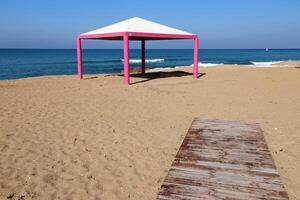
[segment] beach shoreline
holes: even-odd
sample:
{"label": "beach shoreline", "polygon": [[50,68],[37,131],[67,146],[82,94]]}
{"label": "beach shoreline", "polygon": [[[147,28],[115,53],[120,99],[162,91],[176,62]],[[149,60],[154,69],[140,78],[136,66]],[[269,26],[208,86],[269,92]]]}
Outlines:
{"label": "beach shoreline", "polygon": [[291,61],[280,63],[270,67],[244,67],[232,65],[199,68],[200,79],[196,80],[192,79],[192,67],[179,67],[152,72],[147,76],[131,75],[131,86],[122,85],[123,75],[97,74],[84,75],[84,80],[78,80],[76,75],[46,76],[0,81],[0,154],[0,198],[19,198],[23,196],[27,199],[118,199],[154,199],[191,123],[194,118],[232,120],[259,123],[264,132],[265,138],[282,180],[291,199],[296,200],[300,195],[300,179],[298,173],[300,169],[300,137],[298,133],[300,126],[300,62]]}
{"label": "beach shoreline", "polygon": [[[53,75],[71,75],[77,73],[76,49],[0,49],[0,80],[16,79],[20,78]],[[222,63],[244,67],[252,67],[277,66],[272,64],[284,61],[300,61],[300,49],[273,49],[266,52],[264,49],[199,49],[199,58],[198,62],[200,67],[213,67]],[[84,74],[103,74],[120,73],[123,69],[123,49],[83,49],[83,70]],[[193,62],[193,49],[147,49],[145,61],[146,66],[154,70],[161,67],[163,68],[179,66],[190,66]],[[129,62],[131,69],[141,67],[141,49],[131,49]]]}
{"label": "beach shoreline", "polygon": [[[214,64],[208,63],[204,64],[204,66],[199,63],[199,70],[209,68],[225,68],[229,69],[250,68],[279,68],[283,67],[288,68],[295,68],[293,67],[299,68],[300,66],[300,61],[294,60],[290,60],[288,61],[282,61],[274,62],[274,64],[271,63],[273,62],[261,62],[264,63],[269,63],[267,64],[250,65],[232,64]],[[189,70],[189,69],[192,65],[190,66],[180,66],[168,67],[164,67],[146,68],[146,72],[148,73],[159,72],[165,72],[177,70]],[[19,80],[31,78],[48,77],[59,77],[70,76],[74,76],[74,74],[64,74],[60,75],[48,75],[34,76],[18,78],[10,79],[0,79],[0,81]],[[122,72],[110,73],[87,73],[83,75],[87,76],[118,76],[123,74],[123,70],[120,71]],[[133,74],[138,74],[142,71],[140,67],[131,67],[130,69],[130,73]]]}

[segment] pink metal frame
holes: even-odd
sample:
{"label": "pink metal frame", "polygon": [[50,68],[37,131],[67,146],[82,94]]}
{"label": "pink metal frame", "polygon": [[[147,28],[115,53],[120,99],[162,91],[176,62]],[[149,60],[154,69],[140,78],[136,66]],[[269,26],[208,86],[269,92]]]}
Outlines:
{"label": "pink metal frame", "polygon": [[130,82],[130,78],[129,74],[130,70],[129,59],[130,58],[129,53],[129,40],[141,40],[141,60],[142,58],[141,66],[141,70],[143,75],[145,72],[145,40],[158,40],[181,39],[194,39],[194,55],[193,74],[193,78],[197,80],[198,72],[198,57],[199,41],[197,35],[189,35],[167,34],[144,33],[136,32],[119,32],[115,33],[101,34],[83,35],[79,35],[77,39],[77,51],[78,73],[78,78],[81,79],[83,78],[82,71],[82,56],[81,39],[104,39],[119,40],[123,40],[124,58],[124,84],[128,85]]}
{"label": "pink metal frame", "polygon": [[197,36],[195,39],[194,37],[194,57],[193,72],[193,78],[196,79],[197,79],[198,75],[198,57],[199,41]]}
{"label": "pink metal frame", "polygon": [[124,47],[123,45],[124,52],[123,50],[124,54],[124,79],[123,83],[125,84],[129,84],[129,74],[130,70],[129,61],[130,56],[129,55],[129,38],[127,34],[123,34],[125,35],[122,37],[124,37],[123,42],[124,40]]}
{"label": "pink metal frame", "polygon": [[78,78],[81,79],[83,78],[82,71],[82,55],[81,44],[81,40],[78,36],[77,41],[77,56],[78,72]]}

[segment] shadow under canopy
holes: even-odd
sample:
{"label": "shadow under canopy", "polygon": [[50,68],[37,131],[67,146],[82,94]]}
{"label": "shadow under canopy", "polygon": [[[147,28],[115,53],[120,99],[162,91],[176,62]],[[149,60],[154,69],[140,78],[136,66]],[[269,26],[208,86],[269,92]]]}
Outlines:
{"label": "shadow under canopy", "polygon": [[173,28],[153,22],[143,19],[136,17],[97,29],[96,30],[81,34],[77,38],[77,52],[78,72],[78,76],[81,80],[83,76],[82,71],[82,60],[81,39],[93,39],[100,40],[98,39],[111,40],[123,40],[124,76],[123,83],[128,85],[130,82],[130,76],[129,53],[129,41],[134,40],[141,41],[141,69],[142,75],[145,75],[145,40],[163,40],[186,39],[192,39],[194,42],[194,53],[193,76],[196,80],[198,76],[198,53],[199,43],[198,36],[194,34]]}
{"label": "shadow under canopy", "polygon": [[[137,81],[130,84],[136,84],[146,82],[151,80],[165,78],[176,77],[180,77],[189,76],[193,75],[193,73],[182,71],[163,71],[161,72],[152,72],[144,74],[131,74],[131,77],[136,77],[143,78],[143,80]],[[203,73],[201,73],[197,75],[197,78],[199,78],[207,74]],[[122,76],[124,75],[119,75]]]}

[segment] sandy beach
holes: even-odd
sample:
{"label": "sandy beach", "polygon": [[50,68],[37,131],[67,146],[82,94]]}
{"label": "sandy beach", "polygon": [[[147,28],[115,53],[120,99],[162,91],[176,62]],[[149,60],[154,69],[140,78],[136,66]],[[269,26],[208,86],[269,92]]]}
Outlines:
{"label": "sandy beach", "polygon": [[208,119],[236,120],[259,123],[264,132],[267,143],[290,199],[295,200],[300,198],[300,88],[300,62],[283,62],[274,67],[256,67],[222,66],[199,69],[200,79],[192,80],[191,67],[184,67],[148,74],[145,79],[135,75],[131,77],[131,86],[122,85],[123,76],[114,75],[86,75],[81,82],[76,76],[52,76],[0,81],[0,199],[84,199],[113,200],[117,199],[150,200],[154,199],[192,121],[196,117]]}

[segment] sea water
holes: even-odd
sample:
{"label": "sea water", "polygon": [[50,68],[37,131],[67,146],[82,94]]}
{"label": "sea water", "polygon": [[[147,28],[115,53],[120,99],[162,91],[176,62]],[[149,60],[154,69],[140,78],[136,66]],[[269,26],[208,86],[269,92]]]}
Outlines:
{"label": "sea water", "polygon": [[[76,49],[0,49],[0,79],[12,79],[50,75],[61,75],[76,74],[77,70]],[[203,67],[211,67],[220,64],[235,64],[253,67],[262,65],[266,66],[270,66],[274,63],[291,60],[300,60],[300,49],[270,49],[267,51],[264,49],[238,49],[230,50],[226,49],[222,50],[208,49],[199,49],[199,64]],[[113,73],[119,73],[123,68],[123,50],[115,49],[85,49],[83,52],[83,70],[84,74]],[[146,68],[158,68],[181,66],[190,66],[193,62],[193,49],[146,49]],[[141,63],[140,57],[142,52],[138,49],[130,50],[130,67],[139,67]]]}

